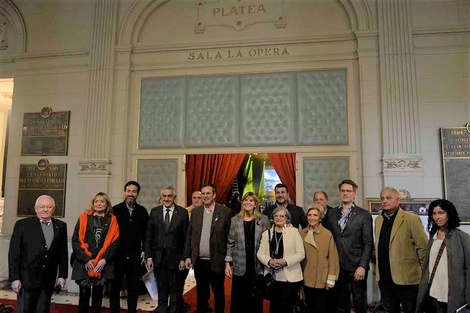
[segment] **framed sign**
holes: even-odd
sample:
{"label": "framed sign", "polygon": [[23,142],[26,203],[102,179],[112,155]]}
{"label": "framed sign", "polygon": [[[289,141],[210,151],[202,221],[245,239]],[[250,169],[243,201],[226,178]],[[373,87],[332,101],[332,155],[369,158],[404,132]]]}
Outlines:
{"label": "framed sign", "polygon": [[56,217],[64,217],[65,213],[65,196],[66,188],[67,164],[50,164],[46,159],[42,159],[36,164],[21,164],[20,168],[17,213],[18,216],[32,216],[36,215],[34,208],[35,202],[38,197],[42,195],[49,195],[54,199],[56,207],[53,216]]}
{"label": "framed sign", "polygon": [[[429,203],[436,199],[413,199],[411,200],[400,200],[400,207],[405,211],[411,212],[419,215],[428,216]],[[378,215],[382,210],[381,202],[379,198],[367,198],[366,201],[368,210],[373,214]]]}
{"label": "framed sign", "polygon": [[41,113],[25,113],[23,119],[21,154],[22,155],[46,155],[65,156],[68,152],[68,141],[69,129],[70,111],[58,112],[52,112],[52,108],[46,107],[41,110]]}

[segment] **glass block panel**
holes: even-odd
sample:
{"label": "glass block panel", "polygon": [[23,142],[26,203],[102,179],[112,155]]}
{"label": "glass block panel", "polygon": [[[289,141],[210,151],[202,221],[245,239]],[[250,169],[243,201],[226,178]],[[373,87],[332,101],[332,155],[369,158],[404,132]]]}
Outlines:
{"label": "glass block panel", "polygon": [[297,81],[298,113],[298,145],[322,145],[327,144],[344,145],[348,144],[347,96],[346,79],[346,70],[341,69],[335,70],[300,72],[296,74]]}
{"label": "glass block panel", "polygon": [[303,162],[303,172],[304,180],[303,184],[304,188],[304,205],[306,206],[313,202],[313,193],[318,190],[323,190],[328,194],[330,206],[336,206],[339,204],[338,189],[338,184],[344,179],[348,179],[350,174],[349,169],[349,159],[346,157],[327,157],[325,158],[305,158]]}
{"label": "glass block panel", "polygon": [[155,160],[138,160],[137,175],[137,180],[141,186],[141,191],[139,195],[138,202],[145,207],[150,213],[150,209],[157,206],[161,189],[166,186],[172,186],[176,188],[177,184],[177,177],[178,159],[168,159],[164,160],[160,159]]}
{"label": "glass block panel", "polygon": [[185,82],[185,78],[147,78],[142,80],[141,95],[140,121],[139,126],[139,149],[170,147],[182,147],[182,141],[184,113],[185,90],[184,86]]}

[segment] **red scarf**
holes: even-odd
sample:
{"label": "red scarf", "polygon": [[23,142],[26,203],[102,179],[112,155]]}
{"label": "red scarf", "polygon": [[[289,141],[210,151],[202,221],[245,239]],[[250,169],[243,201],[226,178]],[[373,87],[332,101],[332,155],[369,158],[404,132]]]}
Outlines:
{"label": "red scarf", "polygon": [[[119,235],[119,229],[117,221],[115,216],[111,214],[111,222],[103,245],[96,257],[92,261],[93,267],[95,267],[104,254],[108,249],[113,242],[118,239]],[[80,225],[79,230],[79,238],[80,248],[91,258],[92,254],[88,249],[89,245],[85,241],[85,235],[87,227],[88,216],[93,214],[93,210],[82,212],[79,218]],[[101,278],[101,272],[96,272],[93,270],[88,270],[88,276],[96,278]]]}

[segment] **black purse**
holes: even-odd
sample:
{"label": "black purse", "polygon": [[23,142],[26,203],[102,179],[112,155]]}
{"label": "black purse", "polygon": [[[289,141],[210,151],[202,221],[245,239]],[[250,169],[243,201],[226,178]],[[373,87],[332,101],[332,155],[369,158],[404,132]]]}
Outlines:
{"label": "black purse", "polygon": [[[257,296],[266,300],[271,300],[273,296],[274,292],[275,275],[273,269],[271,269],[270,272],[265,275],[262,273],[258,274],[256,278],[256,282],[255,287]],[[268,229],[269,245],[271,241],[271,236],[270,229]],[[272,256],[271,245],[270,247],[270,254],[272,258]]]}

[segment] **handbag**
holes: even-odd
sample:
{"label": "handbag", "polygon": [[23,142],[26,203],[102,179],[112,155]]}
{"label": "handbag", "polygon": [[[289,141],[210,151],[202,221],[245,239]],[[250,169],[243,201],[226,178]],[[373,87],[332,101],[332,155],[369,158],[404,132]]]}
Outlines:
{"label": "handbag", "polygon": [[[275,277],[275,273],[271,267],[270,272],[269,272],[264,275],[263,273],[259,273],[256,278],[256,282],[255,287],[257,296],[266,300],[271,300],[273,296],[274,292]],[[271,236],[270,229],[268,229],[268,231],[269,243],[271,240]],[[271,246],[270,248],[270,255],[272,256]]]}

